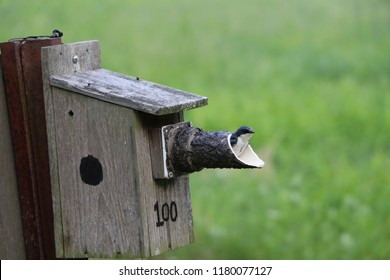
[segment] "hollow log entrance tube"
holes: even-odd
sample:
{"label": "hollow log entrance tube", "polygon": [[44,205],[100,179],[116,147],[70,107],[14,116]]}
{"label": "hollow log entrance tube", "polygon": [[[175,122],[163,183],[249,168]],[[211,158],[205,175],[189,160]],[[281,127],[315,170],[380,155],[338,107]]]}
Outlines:
{"label": "hollow log entrance tube", "polygon": [[235,154],[230,144],[230,139],[231,133],[226,131],[215,131],[207,132],[199,128],[192,127],[190,122],[184,122],[176,124],[170,125],[162,127],[163,146],[165,161],[166,173],[168,178],[199,171],[205,168],[233,168],[237,169],[248,168],[263,168],[264,162],[260,159],[249,145],[247,147],[239,157]]}

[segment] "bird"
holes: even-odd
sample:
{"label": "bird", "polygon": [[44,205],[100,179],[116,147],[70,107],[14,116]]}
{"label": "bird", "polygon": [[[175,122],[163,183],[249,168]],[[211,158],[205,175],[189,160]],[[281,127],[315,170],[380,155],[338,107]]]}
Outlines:
{"label": "bird", "polygon": [[240,156],[249,144],[249,140],[253,133],[255,133],[253,129],[251,127],[247,126],[242,126],[237,129],[237,131],[232,133],[230,139],[230,143],[233,150],[236,155],[236,156]]}

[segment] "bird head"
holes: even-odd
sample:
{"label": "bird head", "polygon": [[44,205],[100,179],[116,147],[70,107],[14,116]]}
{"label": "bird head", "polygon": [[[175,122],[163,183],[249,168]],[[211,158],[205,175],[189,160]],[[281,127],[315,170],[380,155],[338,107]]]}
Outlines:
{"label": "bird head", "polygon": [[241,126],[240,129],[239,127],[235,133],[237,136],[238,137],[242,135],[248,134],[250,135],[254,133],[255,133],[253,129],[251,127],[247,126]]}

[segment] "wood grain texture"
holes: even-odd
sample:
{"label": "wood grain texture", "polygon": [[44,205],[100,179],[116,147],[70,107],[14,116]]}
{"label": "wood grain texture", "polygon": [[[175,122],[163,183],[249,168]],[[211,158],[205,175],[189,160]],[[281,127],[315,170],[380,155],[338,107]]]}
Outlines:
{"label": "wood grain texture", "polygon": [[[60,76],[94,70],[100,67],[100,62],[92,63],[87,59],[95,59],[99,54],[97,42],[86,42],[78,44],[72,44],[42,50],[45,92],[45,98],[52,180],[57,257],[66,258],[98,257],[103,258],[128,257],[147,257],[159,254],[192,243],[194,238],[188,176],[184,176],[170,180],[154,180],[152,166],[159,148],[155,146],[154,132],[162,126],[184,120],[182,112],[158,116],[138,111],[110,102],[103,102],[100,98],[88,96],[50,84],[50,77],[56,74]],[[102,180],[95,184],[86,183],[79,172],[82,159],[92,155],[102,165]],[[74,67],[70,64],[75,53],[81,54],[86,53],[86,48],[90,57],[79,60],[80,66]],[[170,217],[167,209],[170,205],[174,206],[174,219]],[[111,96],[109,89],[110,82],[106,81],[104,92]],[[161,207],[159,217],[156,209],[156,203]]]}
{"label": "wood grain texture", "polygon": [[30,156],[32,160],[32,167],[34,179],[36,183],[36,188],[35,192],[36,196],[37,212],[39,233],[41,236],[41,245],[43,252],[41,258],[48,259],[55,259],[54,229],[53,221],[52,198],[50,180],[48,149],[46,131],[46,124],[44,106],[44,99],[42,79],[41,58],[41,48],[44,46],[57,45],[62,43],[60,38],[53,39],[26,41],[22,43],[21,54],[22,69],[27,111],[25,113],[25,117],[28,121],[28,132],[31,136],[31,149]]}
{"label": "wood grain texture", "polygon": [[[64,256],[68,258],[89,257],[114,257],[122,255],[142,256],[143,237],[142,226],[138,218],[140,214],[134,157],[136,148],[133,133],[137,122],[134,111],[54,88],[53,92],[55,117],[56,142],[59,149],[57,155],[62,222],[64,239]],[[90,154],[101,162],[103,171],[103,181],[96,186],[86,184],[81,180],[79,167],[82,159]]]}
{"label": "wood grain texture", "polygon": [[[50,79],[50,75],[60,75],[72,73],[79,71],[85,71],[94,70],[100,68],[100,49],[98,41],[89,41],[84,42],[47,47],[41,48],[42,66],[42,75],[47,131],[50,166],[51,185],[52,189],[53,206],[55,225],[54,229],[55,235],[55,244],[57,257],[64,257],[63,246],[64,242],[63,237],[61,206],[59,187],[57,156],[57,147],[55,133],[55,115],[53,101],[53,94],[51,90]],[[76,54],[78,57],[78,61],[76,64],[71,60]]]}
{"label": "wood grain texture", "polygon": [[165,179],[169,177],[165,174],[164,163],[165,159],[163,155],[163,147],[161,131],[161,127],[167,124],[172,124],[181,122],[184,118],[183,112],[168,115],[158,116],[147,114],[143,114],[144,123],[145,127],[148,127],[149,133],[149,144],[150,148],[151,158],[153,177],[156,179]]}
{"label": "wood grain texture", "polygon": [[[61,147],[57,154],[64,247],[64,256],[68,258],[87,257],[146,257],[159,254],[193,242],[192,215],[189,190],[188,177],[157,181],[153,180],[150,149],[150,129],[144,119],[145,115],[133,110],[55,88],[53,88],[53,99],[55,115],[56,139],[57,146]],[[97,186],[88,185],[82,182],[79,171],[80,160],[90,154],[100,161],[103,167],[103,181]],[[162,204],[176,202],[178,219],[174,222],[168,221],[161,227],[156,227],[156,213],[154,206],[156,202]]]}
{"label": "wood grain texture", "polygon": [[8,113],[11,131],[16,173],[18,184],[19,200],[22,217],[26,259],[51,259],[55,257],[54,247],[53,228],[52,207],[50,190],[49,169],[46,140],[45,117],[43,106],[43,99],[41,69],[40,52],[42,46],[54,45],[62,42],[60,38],[32,40],[19,40],[1,43],[0,45],[2,56],[4,83],[7,100]]}
{"label": "wood grain texture", "polygon": [[50,81],[51,85],[71,91],[130,108],[140,111],[156,115],[162,115],[180,112],[186,110],[202,106],[207,105],[207,97],[197,95],[162,85],[117,73],[103,69],[97,69],[97,70],[85,72],[79,72],[67,75],[55,75],[51,76]]}
{"label": "wood grain texture", "polygon": [[[155,159],[156,155],[151,152],[157,150],[149,146],[154,143],[152,139],[155,135],[150,133],[153,129],[161,130],[161,126],[183,121],[183,113],[167,115],[162,117],[138,112],[142,120],[142,125],[137,143],[140,143],[137,148],[138,156],[137,164],[138,164],[140,180],[140,189],[141,207],[143,222],[143,228],[150,240],[148,255],[152,256],[187,245],[193,242],[194,238],[192,212],[189,183],[189,176],[184,176],[167,180],[155,180],[153,177],[152,163]],[[177,207],[177,221],[165,221],[163,226],[156,226],[157,221],[154,206],[157,201],[160,207],[164,204],[176,203]]]}
{"label": "wood grain texture", "polygon": [[0,259],[26,259],[25,253],[22,224],[22,220],[19,203],[18,189],[13,151],[12,146],[12,142],[7,110],[1,63],[1,54],[0,56],[0,129],[1,133],[0,146],[0,179],[1,177],[0,187]]}

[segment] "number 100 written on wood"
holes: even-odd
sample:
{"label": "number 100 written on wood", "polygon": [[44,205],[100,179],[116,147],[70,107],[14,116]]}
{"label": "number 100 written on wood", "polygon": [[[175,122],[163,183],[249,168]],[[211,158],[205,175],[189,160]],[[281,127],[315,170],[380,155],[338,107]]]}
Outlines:
{"label": "number 100 written on wood", "polygon": [[158,227],[163,226],[165,222],[171,221],[174,222],[177,220],[178,214],[177,205],[175,201],[173,201],[168,204],[167,202],[163,204],[162,203],[161,207],[158,201],[154,204],[154,210],[156,213],[156,221],[157,219],[156,226]]}

